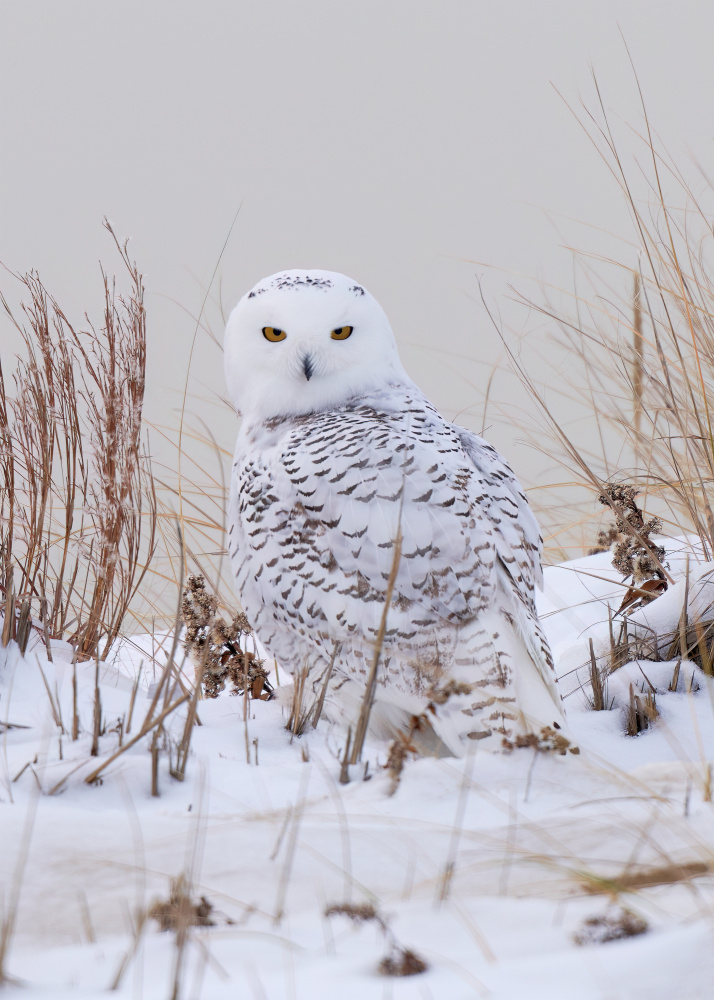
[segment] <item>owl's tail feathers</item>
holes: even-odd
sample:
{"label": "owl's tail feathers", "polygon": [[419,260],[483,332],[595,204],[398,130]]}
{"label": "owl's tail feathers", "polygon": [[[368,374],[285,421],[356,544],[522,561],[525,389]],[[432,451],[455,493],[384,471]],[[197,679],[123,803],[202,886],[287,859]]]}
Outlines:
{"label": "owl's tail feathers", "polygon": [[[540,681],[547,692],[550,699],[548,707],[558,713],[556,721],[563,722],[565,715],[564,708],[558,685],[552,653],[540,622],[518,599],[514,600],[514,622],[515,630],[523,645]],[[516,668],[518,677],[523,671]]]}
{"label": "owl's tail feathers", "polygon": [[[424,705],[422,697],[388,686],[379,688],[370,714],[369,731],[372,737],[383,742],[404,741],[405,746],[422,756],[440,758],[458,755],[458,744],[452,740],[446,742],[423,711]],[[354,721],[358,718],[364,693],[363,688],[351,680],[340,686],[339,701],[330,700],[328,714],[335,720],[340,719],[344,725],[354,725]]]}
{"label": "owl's tail feathers", "polygon": [[502,607],[486,612],[461,630],[449,682],[441,689],[442,699],[433,699],[432,714],[427,712],[437,736],[457,755],[463,755],[472,741],[482,741],[486,749],[509,748],[521,737],[533,738],[547,730],[555,735],[559,731],[566,735],[565,717],[548,644],[537,618],[519,601],[503,595]]}

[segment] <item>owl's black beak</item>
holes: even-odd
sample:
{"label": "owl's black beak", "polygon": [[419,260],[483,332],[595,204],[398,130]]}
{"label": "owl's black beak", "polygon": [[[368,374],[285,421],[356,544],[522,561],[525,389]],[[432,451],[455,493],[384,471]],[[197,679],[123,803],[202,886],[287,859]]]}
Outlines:
{"label": "owl's black beak", "polygon": [[312,376],[314,371],[312,358],[309,354],[305,354],[303,358],[303,369],[305,376],[308,381],[310,380]]}

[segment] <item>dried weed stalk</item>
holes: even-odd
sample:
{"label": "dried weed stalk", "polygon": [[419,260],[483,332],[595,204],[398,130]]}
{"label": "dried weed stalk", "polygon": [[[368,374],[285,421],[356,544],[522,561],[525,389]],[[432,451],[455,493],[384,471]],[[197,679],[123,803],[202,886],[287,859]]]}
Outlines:
{"label": "dried weed stalk", "polygon": [[386,629],[389,610],[391,606],[393,594],[400,562],[403,537],[402,539],[401,525],[393,542],[394,547],[392,563],[385,593],[385,598],[375,644],[373,659],[368,676],[357,722],[349,762],[354,765],[360,760],[369,724],[370,717],[376,694],[378,668],[386,635]]}

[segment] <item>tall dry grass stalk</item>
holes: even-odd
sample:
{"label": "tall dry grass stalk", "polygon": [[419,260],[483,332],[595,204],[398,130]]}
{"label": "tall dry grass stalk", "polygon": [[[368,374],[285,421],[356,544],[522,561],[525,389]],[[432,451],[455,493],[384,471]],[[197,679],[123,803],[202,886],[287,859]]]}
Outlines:
{"label": "tall dry grass stalk", "polygon": [[[386,588],[383,608],[376,639],[372,662],[366,682],[365,689],[355,730],[355,735],[350,757],[350,764],[355,764],[360,760],[369,725],[370,716],[375,700],[377,684],[377,673],[385,638],[389,610],[391,606],[396,579],[400,564],[402,547],[401,514],[400,509],[400,525],[394,543],[394,549],[391,569]],[[347,759],[347,751],[344,758]]]}
{"label": "tall dry grass stalk", "polygon": [[[592,296],[576,295],[574,316],[557,306],[518,294],[520,301],[556,325],[558,342],[566,351],[567,386],[563,394],[575,408],[589,399],[593,414],[583,433],[568,432],[556,414],[557,404],[539,389],[512,353],[511,358],[545,418],[551,435],[545,446],[542,439],[534,445],[556,459],[592,494],[602,495],[604,483],[614,479],[642,486],[647,500],[672,533],[696,532],[707,560],[714,552],[714,523],[712,489],[714,482],[714,436],[712,425],[714,374],[714,228],[700,197],[655,138],[642,99],[643,127],[634,137],[645,157],[628,170],[596,81],[596,110],[572,111],[608,169],[627,205],[634,229],[634,252],[625,260],[612,260],[579,252],[576,256],[594,288]],[[627,281],[611,283],[602,268],[612,268]],[[648,198],[642,198],[640,189],[644,179]],[[637,189],[630,175],[637,174]]]}
{"label": "tall dry grass stalk", "polygon": [[0,300],[23,340],[26,357],[19,358],[10,385],[0,366],[0,524],[6,616],[3,643],[16,636],[15,608],[26,604],[47,638],[67,638],[75,645],[80,660],[107,656],[143,580],[157,543],[157,503],[152,473],[142,448],[141,427],[146,361],[146,317],[142,276],[108,222],[104,221],[129,276],[129,295],[121,296],[103,270],[104,310],[102,326],[80,331],[74,327],[35,272],[17,276],[29,297],[18,320],[2,293]]}
{"label": "tall dry grass stalk", "polygon": [[633,414],[635,437],[636,441],[640,440],[641,434],[643,410],[643,391],[645,370],[644,361],[643,326],[641,292],[641,284],[639,272],[635,272],[633,276],[633,349],[632,381],[633,393]]}

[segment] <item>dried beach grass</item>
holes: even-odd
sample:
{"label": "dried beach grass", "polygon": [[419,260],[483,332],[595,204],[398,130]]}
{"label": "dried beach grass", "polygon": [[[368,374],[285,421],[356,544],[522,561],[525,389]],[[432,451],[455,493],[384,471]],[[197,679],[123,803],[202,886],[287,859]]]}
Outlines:
{"label": "dried beach grass", "polygon": [[115,283],[103,270],[104,314],[101,326],[77,330],[34,272],[16,276],[30,298],[22,307],[24,319],[16,318],[2,293],[0,300],[22,338],[27,356],[19,359],[12,377],[12,392],[0,366],[0,529],[2,541],[5,618],[2,643],[18,637],[23,611],[47,642],[65,637],[77,647],[79,660],[105,657],[120,632],[156,548],[156,496],[153,478],[141,439],[146,357],[146,318],[142,275],[105,219],[130,281],[126,298],[117,292]]}
{"label": "dried beach grass", "polygon": [[610,893],[614,897],[624,892],[633,892],[642,889],[685,882],[711,873],[711,864],[703,861],[681,862],[668,862],[658,867],[626,869],[618,875],[608,879],[601,877],[595,878],[591,877],[583,879],[582,887],[586,893],[594,895]]}
{"label": "dried beach grass", "polygon": [[[702,199],[712,196],[711,182],[703,194],[690,183],[653,133],[641,90],[642,126],[630,128],[630,137],[637,145],[634,171],[627,163],[624,150],[627,141],[615,129],[596,80],[594,105],[570,109],[624,198],[633,228],[627,260],[572,250],[580,284],[568,308],[545,293],[539,300],[516,291],[516,299],[551,325],[557,346],[558,369],[548,381],[548,399],[507,344],[511,365],[539,409],[542,421],[528,442],[563,468],[568,487],[586,498],[576,506],[578,522],[562,520],[562,498],[556,490],[552,505],[540,499],[539,517],[548,527],[550,547],[561,537],[560,556],[580,529],[583,549],[597,514],[592,500],[602,497],[616,519],[616,527],[643,545],[664,579],[670,579],[655,545],[648,545],[638,524],[618,520],[617,504],[608,495],[608,485],[627,484],[640,491],[667,533],[696,535],[705,561],[714,555],[714,518],[710,494],[714,480],[714,434],[712,430],[711,386],[714,382],[714,234],[711,212]],[[583,417],[578,422],[560,419],[553,385],[570,413]]]}

